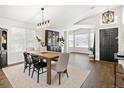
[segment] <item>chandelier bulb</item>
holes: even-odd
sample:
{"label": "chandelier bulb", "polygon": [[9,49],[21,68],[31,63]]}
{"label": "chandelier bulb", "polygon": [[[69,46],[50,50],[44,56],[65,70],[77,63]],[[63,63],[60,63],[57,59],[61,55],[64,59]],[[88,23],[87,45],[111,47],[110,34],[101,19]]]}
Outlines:
{"label": "chandelier bulb", "polygon": [[41,8],[42,12],[44,9],[45,8]]}

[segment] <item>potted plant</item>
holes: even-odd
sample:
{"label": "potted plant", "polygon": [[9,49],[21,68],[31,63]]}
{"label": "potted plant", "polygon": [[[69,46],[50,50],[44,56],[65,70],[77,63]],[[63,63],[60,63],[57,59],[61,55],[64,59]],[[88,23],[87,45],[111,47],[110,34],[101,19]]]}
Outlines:
{"label": "potted plant", "polygon": [[[38,48],[39,51],[46,51],[47,50],[45,45],[45,41],[44,43],[37,35],[36,38],[40,45]],[[42,47],[41,48],[41,46],[42,46]]]}
{"label": "potted plant", "polygon": [[46,46],[45,45],[45,44],[37,35],[36,37],[37,41],[39,42],[42,47]]}
{"label": "potted plant", "polygon": [[64,44],[64,40],[63,36],[59,38],[58,37],[57,41],[60,45],[61,46],[65,45]]}
{"label": "potted plant", "polygon": [[58,37],[57,41],[61,47],[62,51],[63,53],[64,51],[64,41],[65,41],[63,37],[63,36],[59,38]]}

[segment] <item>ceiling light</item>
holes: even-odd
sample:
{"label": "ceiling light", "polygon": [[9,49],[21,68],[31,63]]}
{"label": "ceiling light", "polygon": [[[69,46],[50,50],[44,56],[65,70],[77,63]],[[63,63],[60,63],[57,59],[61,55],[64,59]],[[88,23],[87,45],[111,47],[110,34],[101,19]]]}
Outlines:
{"label": "ceiling light", "polygon": [[104,24],[108,24],[114,22],[114,11],[109,10],[109,7],[108,10],[102,14],[102,23]]}
{"label": "ceiling light", "polygon": [[49,26],[50,20],[44,20],[44,8],[41,8],[42,14],[42,21],[37,24],[37,29],[44,29],[44,30]]}

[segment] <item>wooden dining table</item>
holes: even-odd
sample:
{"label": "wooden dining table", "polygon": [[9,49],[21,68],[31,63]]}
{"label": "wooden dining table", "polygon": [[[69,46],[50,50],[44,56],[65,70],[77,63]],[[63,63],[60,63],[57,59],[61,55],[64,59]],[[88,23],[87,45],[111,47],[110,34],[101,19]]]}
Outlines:
{"label": "wooden dining table", "polygon": [[43,59],[46,59],[47,65],[47,84],[49,84],[50,86],[51,82],[51,61],[54,59],[59,57],[61,53],[59,52],[48,51],[46,52],[33,51],[29,51],[27,52],[38,56]]}

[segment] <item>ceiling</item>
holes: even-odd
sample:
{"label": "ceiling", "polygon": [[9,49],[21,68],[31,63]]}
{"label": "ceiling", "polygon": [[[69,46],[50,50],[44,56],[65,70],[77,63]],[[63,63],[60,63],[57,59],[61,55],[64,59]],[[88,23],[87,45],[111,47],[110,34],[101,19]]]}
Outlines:
{"label": "ceiling", "polygon": [[[40,6],[13,6],[1,5],[0,8],[0,12],[1,10],[0,16],[1,18],[5,18],[9,19],[23,22],[28,23],[34,24],[35,25],[39,22],[40,22],[42,18],[41,13],[41,8],[43,7],[45,8],[44,15],[45,19],[49,19],[50,21],[50,27],[53,28],[61,28],[70,26],[79,21],[82,19],[87,17],[98,13],[104,10],[107,10],[107,6],[102,6],[98,5],[100,6],[90,5],[73,5],[57,6],[46,6],[48,5],[42,6],[44,5]],[[116,7],[114,6],[108,6],[111,7]]]}

